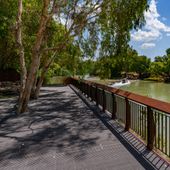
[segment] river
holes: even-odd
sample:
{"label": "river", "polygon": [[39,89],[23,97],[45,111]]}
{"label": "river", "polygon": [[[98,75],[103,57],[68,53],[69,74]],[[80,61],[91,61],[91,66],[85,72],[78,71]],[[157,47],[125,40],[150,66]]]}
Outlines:
{"label": "river", "polygon": [[163,83],[159,82],[148,81],[136,80],[138,81],[134,81],[129,85],[122,86],[119,88],[127,91],[128,91],[145,96],[149,96],[148,97],[163,101],[168,102],[170,103],[170,84]]}

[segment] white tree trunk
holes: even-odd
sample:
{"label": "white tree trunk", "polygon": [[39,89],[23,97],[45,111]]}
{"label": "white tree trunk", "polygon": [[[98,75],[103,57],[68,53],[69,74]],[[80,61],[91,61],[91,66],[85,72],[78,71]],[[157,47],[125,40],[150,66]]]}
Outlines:
{"label": "white tree trunk", "polygon": [[23,12],[22,0],[18,0],[18,9],[17,18],[16,29],[17,27],[16,32],[16,39],[18,50],[20,65],[21,72],[20,73],[21,80],[20,85],[20,92],[19,101],[20,101],[23,95],[23,93],[25,86],[27,74],[27,72],[25,64],[24,52],[24,48],[22,42],[22,10]]}
{"label": "white tree trunk", "polygon": [[18,113],[22,113],[26,111],[27,109],[28,103],[30,98],[31,92],[32,87],[35,79],[36,73],[39,67],[40,59],[40,55],[41,51],[40,50],[47,25],[49,19],[53,16],[49,15],[48,11],[50,3],[50,0],[45,0],[43,1],[44,5],[42,11],[40,24],[39,27],[37,34],[36,39],[32,52],[32,61],[29,72],[28,77],[26,81],[26,83],[23,94],[21,101],[19,103],[18,109]]}

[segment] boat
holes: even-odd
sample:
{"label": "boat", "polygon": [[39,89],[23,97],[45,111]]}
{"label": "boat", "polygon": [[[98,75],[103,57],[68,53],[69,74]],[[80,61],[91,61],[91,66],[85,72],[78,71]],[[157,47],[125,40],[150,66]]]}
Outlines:
{"label": "boat", "polygon": [[126,79],[123,79],[119,82],[115,82],[115,83],[110,85],[110,87],[114,87],[119,88],[119,87],[131,84],[130,80]]}

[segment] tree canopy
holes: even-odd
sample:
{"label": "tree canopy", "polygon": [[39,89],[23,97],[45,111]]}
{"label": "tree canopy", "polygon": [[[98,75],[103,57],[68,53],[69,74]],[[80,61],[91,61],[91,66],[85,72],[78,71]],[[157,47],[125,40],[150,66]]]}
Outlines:
{"label": "tree canopy", "polygon": [[[130,30],[140,28],[144,23],[144,18],[143,14],[147,7],[147,0],[133,0],[129,1],[125,0],[68,0],[64,1],[58,0],[32,0],[28,1],[24,0],[0,0],[0,13],[1,17],[0,22],[1,23],[0,30],[0,48],[2,52],[0,57],[1,63],[0,67],[13,67],[21,73],[21,87],[18,108],[18,112],[23,112],[26,110],[31,94],[35,94],[38,98],[39,91],[45,77],[50,67],[58,66],[70,71],[73,76],[82,70],[83,70],[81,65],[85,62],[81,58],[95,57],[98,52],[102,66],[103,67],[111,66],[111,70],[101,74],[113,74],[121,71],[120,66],[127,60],[126,55],[128,52],[128,43],[130,39]],[[88,68],[85,63],[86,68]]]}

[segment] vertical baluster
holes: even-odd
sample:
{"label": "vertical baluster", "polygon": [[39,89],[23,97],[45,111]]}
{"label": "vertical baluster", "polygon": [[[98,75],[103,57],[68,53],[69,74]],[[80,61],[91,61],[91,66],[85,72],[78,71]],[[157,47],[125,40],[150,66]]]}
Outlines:
{"label": "vertical baluster", "polygon": [[156,131],[155,134],[155,141],[154,139],[155,143],[154,145],[155,145],[156,148],[157,146],[157,113],[156,112],[152,112],[154,113],[155,126]]}
{"label": "vertical baluster", "polygon": [[90,100],[93,101],[92,92],[92,85],[89,86],[90,90],[89,94],[90,96]]}
{"label": "vertical baluster", "polygon": [[145,128],[145,140],[147,140],[147,117],[146,108],[144,108],[144,118],[145,126],[144,124]]}
{"label": "vertical baluster", "polygon": [[142,135],[142,116],[141,109],[141,105],[137,106],[139,107],[139,124],[140,130],[139,133],[141,137]]}
{"label": "vertical baluster", "polygon": [[82,81],[82,92],[84,95],[84,83]]}
{"label": "vertical baluster", "polygon": [[167,120],[167,116],[165,116],[165,152],[167,155],[167,147],[168,143],[167,140],[168,142],[167,132],[168,124]]}
{"label": "vertical baluster", "polygon": [[148,133],[147,142],[147,148],[150,150],[152,150],[154,146],[154,142],[155,134],[156,130],[154,129],[156,128],[155,125],[153,113],[153,109],[152,111],[151,107],[147,106],[147,122],[148,130],[147,135]]}
{"label": "vertical baluster", "polygon": [[125,130],[128,131],[130,127],[131,121],[130,107],[130,106],[129,102],[127,98],[125,98],[126,112],[126,117]]}
{"label": "vertical baluster", "polygon": [[104,88],[102,91],[102,104],[103,112],[105,112],[106,108],[106,94]]}
{"label": "vertical baluster", "polygon": [[159,148],[159,113],[155,112],[156,116],[156,124],[157,122],[156,131],[156,144],[157,142],[156,147]]}
{"label": "vertical baluster", "polygon": [[170,117],[168,117],[169,121],[169,125],[168,123],[169,127],[168,125],[169,129],[168,127],[169,131],[169,137],[168,141],[169,145],[169,151],[168,156],[170,156]]}
{"label": "vertical baluster", "polygon": [[88,93],[87,86],[89,84],[85,83],[85,96],[88,97]]}
{"label": "vertical baluster", "polygon": [[95,98],[96,104],[98,107],[98,87],[96,85],[95,92]]}
{"label": "vertical baluster", "polygon": [[157,115],[158,113],[158,147],[160,150],[160,113],[158,111]]}
{"label": "vertical baluster", "polygon": [[87,96],[89,99],[89,84],[87,82],[86,86],[87,84]]}
{"label": "vertical baluster", "polygon": [[112,103],[113,101],[112,105],[113,109],[112,107],[112,119],[116,119],[116,108],[117,104],[116,106],[116,101],[114,93],[112,93]]}
{"label": "vertical baluster", "polygon": [[161,151],[165,150],[164,149],[164,133],[163,122],[164,116],[162,112],[161,114]]}

